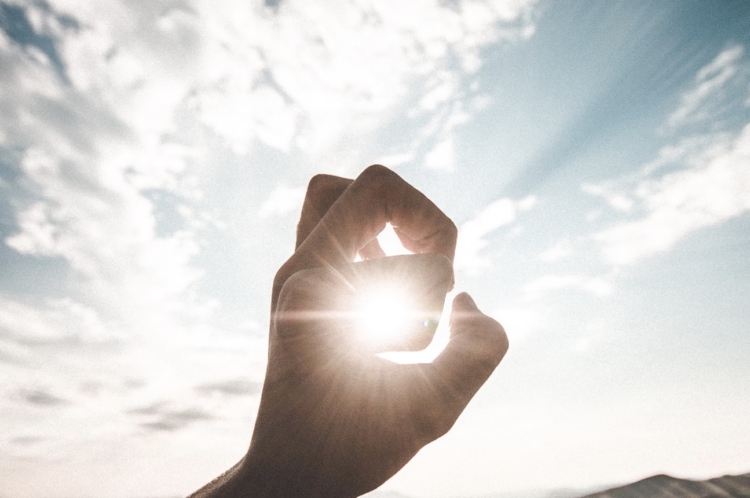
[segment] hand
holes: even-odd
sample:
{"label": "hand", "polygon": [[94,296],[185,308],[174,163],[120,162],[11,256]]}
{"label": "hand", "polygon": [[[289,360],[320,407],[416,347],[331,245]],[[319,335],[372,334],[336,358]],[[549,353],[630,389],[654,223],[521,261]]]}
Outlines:
{"label": "hand", "polygon": [[453,260],[457,228],[430,200],[383,166],[370,166],[355,181],[326,175],[315,176],[310,183],[298,227],[296,253],[279,269],[273,285],[268,367],[252,441],[246,457],[226,475],[200,492],[198,496],[354,497],[375,489],[401,469],[423,446],[447,432],[481,385],[485,382],[507,351],[508,343],[502,326],[480,312],[468,294],[460,294],[454,299],[450,322],[451,339],[443,352],[430,364],[399,365],[371,354],[360,354],[347,342],[338,323],[327,314],[336,306],[327,297],[336,294],[342,285],[335,268],[351,264],[358,253],[365,259],[384,255],[375,238],[389,221],[406,248],[417,253],[440,253]]}

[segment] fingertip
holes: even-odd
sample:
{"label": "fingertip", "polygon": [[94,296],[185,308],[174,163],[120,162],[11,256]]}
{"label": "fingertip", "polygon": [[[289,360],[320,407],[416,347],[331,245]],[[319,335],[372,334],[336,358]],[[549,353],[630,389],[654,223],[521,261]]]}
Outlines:
{"label": "fingertip", "polygon": [[442,352],[433,363],[435,370],[444,380],[450,392],[460,404],[461,410],[480,387],[490,376],[502,360],[508,349],[508,341],[504,329],[497,321],[481,312],[472,298],[468,293],[462,292],[454,297],[450,323],[450,340]]}
{"label": "fingertip", "polygon": [[471,296],[465,292],[461,292],[454,298],[450,321],[450,329],[451,337],[470,336],[487,346],[487,351],[491,351],[493,356],[503,357],[509,346],[507,335],[503,326],[496,320],[486,315],[479,309]]}
{"label": "fingertip", "polygon": [[453,311],[478,311],[478,307],[473,299],[469,294],[465,292],[461,292],[454,298],[453,303]]}

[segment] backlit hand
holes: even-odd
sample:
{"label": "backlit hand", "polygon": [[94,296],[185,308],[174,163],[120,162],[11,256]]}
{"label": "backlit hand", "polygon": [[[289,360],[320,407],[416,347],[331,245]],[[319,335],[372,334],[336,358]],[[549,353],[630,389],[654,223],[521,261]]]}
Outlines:
{"label": "backlit hand", "polygon": [[223,478],[201,491],[203,496],[354,497],[375,489],[402,468],[423,446],[447,432],[481,385],[487,380],[509,347],[504,330],[498,323],[480,312],[467,294],[458,294],[453,303],[450,324],[451,339],[443,352],[431,364],[397,364],[357,348],[347,333],[334,298],[346,285],[337,269],[350,265],[359,253],[364,259],[383,256],[375,238],[389,221],[406,248],[415,253],[439,253],[453,260],[457,232],[454,224],[427,198],[387,168],[372,165],[354,181],[320,174],[311,180],[298,227],[296,252],[278,271],[273,286],[268,367],[252,441],[246,457]]}

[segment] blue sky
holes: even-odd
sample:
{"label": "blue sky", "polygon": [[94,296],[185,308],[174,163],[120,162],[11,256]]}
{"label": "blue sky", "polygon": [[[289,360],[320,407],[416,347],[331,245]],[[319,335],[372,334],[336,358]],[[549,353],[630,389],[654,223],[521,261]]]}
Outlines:
{"label": "blue sky", "polygon": [[481,308],[505,325],[512,346],[505,360],[449,434],[429,446],[383,488],[411,497],[459,497],[626,482],[661,472],[696,478],[750,471],[749,389],[750,203],[750,6],[745,2],[551,2],[523,0],[376,2],[147,2],[55,0],[46,3],[0,1],[0,440],[0,478],[6,497],[167,496],[189,492],[239,460],[248,444],[264,372],[270,286],[276,268],[289,256],[306,181],[319,171],[353,177],[374,161],[391,167],[434,200],[458,224],[457,289],[471,291]]}

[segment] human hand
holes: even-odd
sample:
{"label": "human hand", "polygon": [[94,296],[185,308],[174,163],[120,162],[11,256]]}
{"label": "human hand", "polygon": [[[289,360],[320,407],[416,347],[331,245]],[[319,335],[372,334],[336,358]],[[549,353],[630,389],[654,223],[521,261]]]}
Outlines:
{"label": "human hand", "polygon": [[310,183],[298,227],[296,252],[278,271],[273,285],[268,367],[252,441],[247,455],[214,490],[204,491],[205,496],[356,497],[378,487],[405,465],[422,447],[448,431],[478,389],[486,381],[509,347],[505,333],[498,323],[480,312],[468,294],[459,294],[453,301],[450,323],[450,341],[442,353],[430,364],[396,364],[359,348],[346,338],[347,328],[330,312],[337,311],[333,297],[345,286],[337,269],[349,266],[358,253],[365,259],[384,255],[375,238],[389,221],[406,248],[416,253],[439,253],[452,260],[456,239],[456,226],[428,199],[387,168],[372,165],[354,181],[326,175],[316,176]]}

